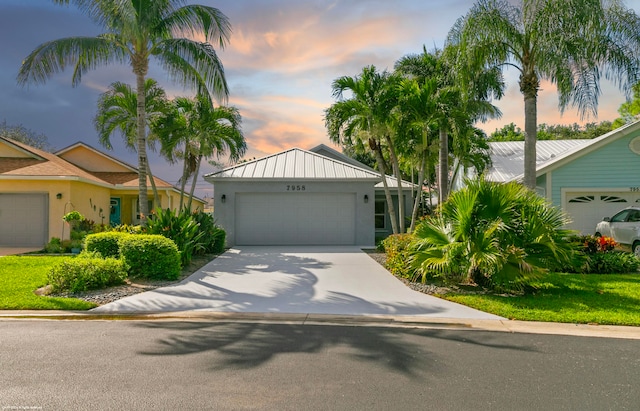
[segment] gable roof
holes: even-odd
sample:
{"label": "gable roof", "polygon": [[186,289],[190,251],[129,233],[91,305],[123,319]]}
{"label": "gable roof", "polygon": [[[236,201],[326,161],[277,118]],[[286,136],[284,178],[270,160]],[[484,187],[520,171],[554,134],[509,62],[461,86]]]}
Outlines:
{"label": "gable roof", "polygon": [[[536,144],[536,175],[540,176],[567,163],[592,152],[623,137],[640,130],[640,121],[621,127],[594,139],[582,140],[539,140]],[[489,143],[493,165],[486,175],[488,180],[505,182],[514,180],[519,181],[523,180],[524,160],[524,141],[514,141],[512,142],[493,142]]]}
{"label": "gable roof", "polygon": [[298,148],[293,148],[288,150],[227,168],[204,176],[207,181],[211,181],[230,178],[251,180],[256,179],[301,179],[324,180],[365,180],[380,181],[379,174],[373,171],[340,161],[309,151]]}

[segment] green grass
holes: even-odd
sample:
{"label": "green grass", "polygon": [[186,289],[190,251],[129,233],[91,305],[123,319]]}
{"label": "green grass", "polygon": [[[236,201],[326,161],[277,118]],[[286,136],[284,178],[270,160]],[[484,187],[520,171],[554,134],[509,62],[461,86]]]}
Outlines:
{"label": "green grass", "polygon": [[47,273],[53,265],[68,257],[55,256],[9,256],[0,258],[0,310],[85,310],[95,307],[96,304],[77,299],[54,297],[38,296],[34,294],[35,290],[47,284]]}
{"label": "green grass", "polygon": [[534,284],[538,289],[533,295],[515,296],[483,295],[461,295],[447,294],[442,298],[511,319],[518,320],[571,323],[589,323],[640,326],[640,274],[595,275],[551,273],[544,280]]}

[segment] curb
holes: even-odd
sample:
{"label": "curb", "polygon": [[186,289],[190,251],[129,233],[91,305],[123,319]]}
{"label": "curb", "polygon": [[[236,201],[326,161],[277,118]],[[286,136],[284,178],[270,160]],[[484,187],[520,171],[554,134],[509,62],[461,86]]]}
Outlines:
{"label": "curb", "polygon": [[509,320],[460,319],[450,318],[432,318],[412,316],[362,315],[262,313],[243,313],[194,311],[168,312],[113,313],[99,314],[77,311],[0,311],[0,320],[40,320],[93,321],[177,321],[237,322],[274,324],[362,326],[454,330],[485,331],[499,332],[558,335],[640,340],[640,327],[584,324],[552,323]]}

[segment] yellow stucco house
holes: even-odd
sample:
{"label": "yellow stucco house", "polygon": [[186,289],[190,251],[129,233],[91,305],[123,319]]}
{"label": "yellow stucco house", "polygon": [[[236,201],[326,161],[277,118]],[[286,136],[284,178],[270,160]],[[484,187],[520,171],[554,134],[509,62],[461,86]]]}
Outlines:
{"label": "yellow stucco house", "polygon": [[[138,210],[138,174],[136,168],[81,142],[76,143],[55,153],[46,152],[13,140],[0,137],[0,247],[42,247],[53,237],[69,239],[69,227],[61,218],[69,211],[76,210],[97,224],[136,224],[140,222]],[[150,182],[148,180],[150,210],[157,207],[177,209],[179,205],[180,193],[178,189],[162,179],[154,177],[159,196],[160,204],[154,204]],[[192,209],[204,209],[204,202],[200,199],[194,198]]]}

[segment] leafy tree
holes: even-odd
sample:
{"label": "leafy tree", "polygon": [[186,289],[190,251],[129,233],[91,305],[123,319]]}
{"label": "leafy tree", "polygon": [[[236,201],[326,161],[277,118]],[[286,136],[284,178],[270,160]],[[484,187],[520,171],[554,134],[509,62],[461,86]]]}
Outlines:
{"label": "leafy tree", "polygon": [[[611,121],[603,121],[599,123],[588,123],[582,126],[575,123],[572,125],[555,125],[539,124],[537,132],[537,140],[583,139],[590,139],[598,137],[611,131],[616,128]],[[503,141],[524,141],[524,135],[523,131],[513,123],[510,123],[492,133],[488,140],[496,142]]]}
{"label": "leafy tree", "polygon": [[[391,154],[394,149],[390,126],[391,113],[396,105],[397,96],[396,87],[398,79],[386,71],[380,72],[373,66],[364,67],[361,74],[353,77],[345,76],[335,79],[332,85],[333,95],[338,101],[325,111],[325,123],[330,139],[339,145],[366,147],[375,155],[379,171],[381,175],[393,232],[395,234],[399,233],[399,227],[389,187],[386,180],[387,170],[383,156],[383,147]],[[351,94],[351,98],[345,98],[346,91]]]}
{"label": "leafy tree", "polygon": [[552,262],[570,263],[573,252],[572,245],[566,240],[571,233],[561,227],[568,222],[567,218],[559,209],[552,206],[544,199],[525,187],[514,182],[506,183],[489,182],[481,178],[467,183],[466,187],[453,193],[439,209],[439,214],[419,224],[414,234],[416,238],[412,263],[424,281],[427,276],[440,276],[450,280],[491,286],[497,289],[516,290],[521,288],[527,281],[541,276],[548,272],[546,267]]}
{"label": "leafy tree", "polygon": [[636,83],[632,88],[633,96],[619,107],[618,112],[621,117],[614,121],[614,127],[619,127],[626,124],[629,124],[640,119],[640,83]]}
{"label": "leafy tree", "polygon": [[[100,95],[98,102],[98,107],[94,122],[98,135],[100,143],[108,149],[112,149],[111,136],[118,130],[124,139],[126,147],[131,150],[136,151],[137,133],[137,91],[132,89],[127,83],[116,82],[111,84],[108,90]],[[165,110],[167,103],[165,92],[154,79],[148,78],[145,81],[145,103],[146,127]],[[147,161],[147,171],[152,187],[155,204],[159,206],[159,197],[150,165]],[[150,149],[155,151],[156,136],[152,134],[147,137],[147,143]]]}
{"label": "leafy tree", "polygon": [[[73,4],[106,30],[104,34],[94,37],[74,37],[55,40],[41,44],[24,59],[18,75],[18,84],[25,84],[30,82],[43,83],[54,74],[65,69],[69,65],[73,65],[72,85],[77,87],[86,71],[108,64],[129,64],[136,78],[137,102],[137,142],[139,185],[139,200],[142,223],[146,223],[144,216],[148,215],[146,176],[147,166],[145,120],[146,122],[145,83],[151,57],[155,57],[172,76],[186,86],[196,88],[198,92],[210,94],[220,98],[227,98],[228,90],[222,64],[209,41],[213,41],[223,48],[228,41],[231,28],[227,17],[216,8],[199,5],[183,5],[183,0],[53,0],[59,4]],[[187,35],[194,37],[204,33],[204,43],[180,36]]]}
{"label": "leafy tree", "polygon": [[21,125],[8,125],[5,119],[0,125],[0,136],[6,138],[23,143],[36,148],[49,152],[53,150],[52,146],[49,144],[47,136],[43,133],[39,134],[32,130],[28,129]]}
{"label": "leafy tree", "polygon": [[501,142],[504,141],[524,141],[524,132],[512,122],[512,123],[504,126],[500,129],[496,129],[489,137],[489,141]]}
{"label": "leafy tree", "polygon": [[575,105],[581,114],[597,114],[597,104],[600,93],[599,82],[602,73],[617,82],[623,90],[627,90],[638,81],[638,53],[640,21],[634,12],[625,8],[619,0],[525,0],[515,5],[507,0],[478,0],[467,14],[458,20],[448,35],[448,43],[458,45],[463,58],[470,65],[503,67],[508,66],[516,68],[520,73],[519,86],[524,97],[525,113],[525,143],[524,184],[531,189],[535,188],[536,182],[537,96],[540,89],[540,80],[549,80],[558,87],[560,111],[564,111],[568,105]]}

